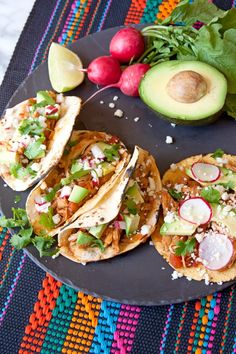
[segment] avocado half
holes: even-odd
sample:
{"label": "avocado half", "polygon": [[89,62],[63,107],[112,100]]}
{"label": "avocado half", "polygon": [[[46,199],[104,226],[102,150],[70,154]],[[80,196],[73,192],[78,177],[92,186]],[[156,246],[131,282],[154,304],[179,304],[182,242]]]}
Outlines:
{"label": "avocado half", "polygon": [[205,63],[197,61],[187,61],[173,60],[158,64],[151,68],[145,75],[141,82],[139,89],[140,96],[144,103],[161,116],[160,117],[177,124],[184,125],[199,125],[212,123],[219,117],[225,102],[227,91],[227,81],[223,74],[213,67]]}

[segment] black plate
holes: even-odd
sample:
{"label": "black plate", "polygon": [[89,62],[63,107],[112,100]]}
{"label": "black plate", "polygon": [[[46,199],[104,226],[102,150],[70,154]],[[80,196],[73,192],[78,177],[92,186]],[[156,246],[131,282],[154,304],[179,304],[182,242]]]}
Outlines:
{"label": "black plate", "polygon": [[[173,281],[171,279],[172,270],[152,246],[147,243],[130,252],[113,259],[83,266],[61,257],[54,260],[48,257],[40,258],[34,248],[28,247],[26,251],[29,256],[35,263],[61,281],[79,290],[108,299],[127,303],[143,305],[158,305],[181,302],[203,296],[227,287],[233,283],[231,281],[220,286],[215,284],[207,286],[203,282],[189,281],[183,278]],[[155,157],[161,173],[168,169],[170,164],[191,155],[211,152],[220,147],[229,153],[235,154],[235,121],[225,117],[213,125],[201,127],[188,127],[178,126],[174,128],[167,122],[160,119],[152,112],[137,98],[132,98],[122,95],[117,89],[110,89],[98,96],[85,106],[81,112],[78,127],[94,130],[102,130],[117,135],[131,148],[136,144],[150,151]],[[118,28],[114,28],[85,37],[75,43],[71,47],[81,58],[85,66],[95,57],[108,54],[108,43]],[[48,76],[47,62],[37,68],[24,82],[15,93],[7,106],[12,106],[29,97],[33,97],[38,90],[51,88]],[[19,205],[23,208],[28,192],[18,193],[4,187],[0,181],[1,207],[4,214],[11,216],[11,208],[14,204],[14,198],[17,193],[23,197]],[[89,97],[97,88],[86,80],[78,89],[69,93],[78,95],[85,99]],[[124,118],[114,118],[114,109],[109,108],[108,104],[113,101],[114,94],[120,96],[115,106],[124,111]],[[168,134],[174,138],[174,144],[167,145],[164,140]],[[133,121],[135,117],[140,117],[138,122]],[[100,104],[101,99],[105,104]]]}

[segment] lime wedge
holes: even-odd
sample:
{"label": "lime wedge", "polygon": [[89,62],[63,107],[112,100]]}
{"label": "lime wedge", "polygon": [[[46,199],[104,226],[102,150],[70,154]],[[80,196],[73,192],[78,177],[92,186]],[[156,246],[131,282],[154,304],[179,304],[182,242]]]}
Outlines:
{"label": "lime wedge", "polygon": [[79,71],[82,67],[82,63],[79,57],[75,53],[68,49],[56,43],[52,43],[49,50],[48,61],[48,68],[50,81],[52,86],[55,91],[60,92],[66,92],[71,90],[81,84],[84,79],[84,72]]}

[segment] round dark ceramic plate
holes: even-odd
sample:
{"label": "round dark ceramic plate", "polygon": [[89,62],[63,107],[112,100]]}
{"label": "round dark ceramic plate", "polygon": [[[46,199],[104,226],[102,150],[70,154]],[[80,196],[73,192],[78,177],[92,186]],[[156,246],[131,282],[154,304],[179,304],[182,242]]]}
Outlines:
{"label": "round dark ceramic plate", "polygon": [[[147,305],[160,305],[180,302],[197,298],[227,287],[233,282],[229,282],[221,285],[216,284],[207,286],[203,282],[189,281],[184,278],[171,280],[172,270],[152,246],[147,243],[124,255],[116,257],[110,260],[89,264],[85,266],[73,262],[61,256],[53,260],[48,257],[40,258],[37,251],[32,247],[26,248],[26,253],[35,263],[61,281],[79,290],[108,299],[132,304]],[[173,163],[192,155],[211,152],[220,147],[228,153],[235,154],[236,150],[235,136],[235,122],[225,116],[213,125],[201,127],[172,126],[168,122],[161,119],[144,105],[140,99],[125,96],[115,89],[109,89],[98,96],[83,108],[78,120],[77,128],[105,131],[118,136],[132,149],[135,143],[151,152],[155,156],[161,175]],[[108,30],[88,36],[74,43],[71,47],[80,57],[85,67],[95,57],[108,54],[109,41],[118,28],[113,28]],[[14,94],[7,106],[11,107],[29,97],[33,97],[38,90],[51,89],[46,62],[37,68],[23,83]],[[2,212],[7,216],[11,216],[11,207],[15,206],[13,198],[17,195],[21,196],[20,207],[24,207],[26,198],[29,192],[18,193],[5,186],[2,180],[0,186]],[[73,91],[69,92],[69,95],[78,95],[84,100],[90,96],[97,88],[86,80],[83,84]],[[120,96],[114,109],[109,108],[109,104],[115,95]],[[115,118],[114,111],[118,108],[124,112],[124,118]],[[165,140],[168,135],[173,137],[175,143],[167,145]],[[103,105],[99,101],[104,101]],[[140,118],[137,122],[136,117]]]}

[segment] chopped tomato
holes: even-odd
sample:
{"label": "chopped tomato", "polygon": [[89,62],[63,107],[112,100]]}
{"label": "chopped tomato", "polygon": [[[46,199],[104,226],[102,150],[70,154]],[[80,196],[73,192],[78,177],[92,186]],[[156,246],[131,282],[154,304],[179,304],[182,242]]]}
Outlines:
{"label": "chopped tomato", "polygon": [[115,144],[119,142],[119,138],[115,136],[113,136],[109,139],[109,143],[111,144]]}
{"label": "chopped tomato", "polygon": [[179,268],[183,266],[182,257],[180,256],[175,255],[171,253],[169,260],[170,264],[175,268]]}

